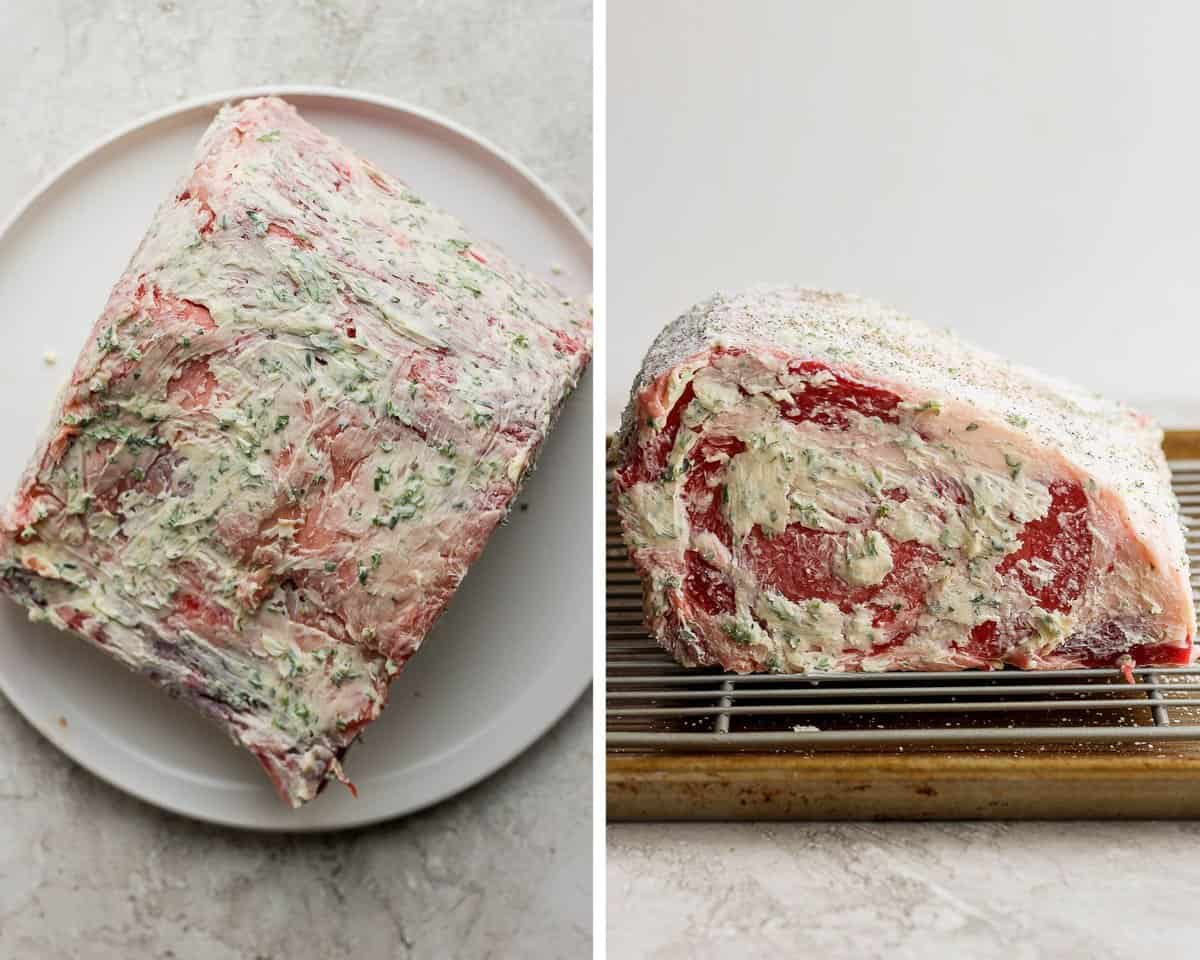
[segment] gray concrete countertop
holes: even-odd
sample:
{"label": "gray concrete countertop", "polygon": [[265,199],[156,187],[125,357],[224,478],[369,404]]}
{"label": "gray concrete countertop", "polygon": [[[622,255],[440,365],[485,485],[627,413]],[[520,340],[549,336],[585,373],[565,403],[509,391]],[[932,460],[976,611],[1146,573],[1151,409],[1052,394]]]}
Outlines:
{"label": "gray concrete countertop", "polygon": [[1141,822],[951,823],[735,823],[615,824],[608,828],[608,956],[640,960],[735,960],[770,956],[852,960],[1109,960],[1138,957],[1182,960],[1196,956],[1199,926],[1196,903],[1200,901],[1200,822]]}
{"label": "gray concrete countertop", "polygon": [[[342,957],[585,957],[591,954],[590,698],[584,697],[551,733],[510,766],[472,790],[425,813],[382,826],[323,837],[259,836],[204,826],[155,810],[102,783],[67,760],[0,699],[0,958],[172,958],[297,960]],[[371,91],[430,108],[474,129],[527,163],[587,221],[591,214],[591,6],[587,0],[445,0],[405,3],[322,0],[305,2],[20,0],[0,7],[0,214],[7,214],[35,185],[76,151],[131,120],[177,101],[228,88],[283,82],[340,85]]]}

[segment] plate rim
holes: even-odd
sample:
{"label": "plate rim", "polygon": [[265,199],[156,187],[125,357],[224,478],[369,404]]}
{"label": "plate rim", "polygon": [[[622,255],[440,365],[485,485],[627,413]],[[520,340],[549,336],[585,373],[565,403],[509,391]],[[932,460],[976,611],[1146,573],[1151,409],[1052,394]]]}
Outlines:
{"label": "plate rim", "polygon": [[[317,97],[365,104],[440,127],[479,149],[516,174],[546,202],[578,236],[588,251],[594,249],[591,231],[563,199],[522,161],[471,129],[435,111],[398,99],[361,90],[320,84],[271,84],[233,88],[191,97],[135,118],[72,154],[32,188],[0,224],[0,241],[4,240],[45,195],[74,170],[125,138],[192,111],[217,108],[226,103],[257,97]],[[4,673],[0,670],[0,691],[19,717],[71,761],[105,783],[141,803],[195,821],[233,829],[267,833],[328,833],[361,828],[412,815],[468,790],[503,769],[550,732],[582,698],[594,679],[591,655],[579,677],[563,684],[562,701],[538,721],[516,725],[514,735],[504,750],[468,766],[468,775],[453,786],[440,786],[420,801],[397,804],[394,809],[341,817],[330,823],[297,824],[234,817],[151,795],[119,781],[97,767],[81,748],[55,734],[53,723],[34,710],[25,708]],[[567,402],[580,393],[585,380],[594,386],[591,362]],[[478,736],[467,737],[467,745]]]}
{"label": "plate rim", "polygon": [[413,116],[442,127],[469,141],[511,168],[538,190],[542,197],[553,205],[585,242],[588,248],[594,247],[591,230],[560,196],[521,160],[473,130],[435,111],[399,99],[362,90],[319,84],[280,84],[233,88],[185,99],[140,116],[80,149],[39,181],[17,204],[9,216],[0,221],[0,236],[7,234],[45,193],[73,169],[116,142],[155,124],[194,110],[217,107],[235,101],[257,97],[311,96],[350,100]]}

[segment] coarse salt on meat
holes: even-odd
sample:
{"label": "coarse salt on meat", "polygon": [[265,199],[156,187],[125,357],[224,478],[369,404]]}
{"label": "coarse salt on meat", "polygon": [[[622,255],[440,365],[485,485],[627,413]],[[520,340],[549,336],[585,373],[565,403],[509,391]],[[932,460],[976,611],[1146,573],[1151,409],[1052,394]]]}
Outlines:
{"label": "coarse salt on meat", "polygon": [[717,665],[736,672],[932,670],[999,667],[1052,668],[1189,663],[1195,622],[1184,536],[1157,427],[1130,409],[1011,364],[872,302],[839,294],[792,288],[763,288],[704,302],[666,328],[654,343],[637,380],[615,449],[617,502],[625,539],[643,581],[648,622],[657,639],[685,665]]}

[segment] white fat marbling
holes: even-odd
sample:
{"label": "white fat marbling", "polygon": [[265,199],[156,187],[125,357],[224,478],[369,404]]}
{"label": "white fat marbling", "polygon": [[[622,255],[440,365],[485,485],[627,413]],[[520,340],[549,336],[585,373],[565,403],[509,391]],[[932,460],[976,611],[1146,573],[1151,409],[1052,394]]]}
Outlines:
{"label": "white fat marbling", "polygon": [[[506,769],[456,799],[397,823],[325,837],[257,836],[194,824],[132,800],[81,770],[35,732],[0,697],[0,956],[54,960],[146,957],[158,960],[300,960],[343,956],[584,957],[591,956],[590,705],[578,704],[550,734]],[[209,92],[276,82],[346,85],[421,104],[476,130],[528,164],[587,219],[591,210],[591,5],[563,0],[447,0],[436,7],[351,0],[261,4],[116,1],[104,4],[12,4],[0,11],[0,216],[6,216],[35,185],[76,151],[145,113]],[[42,364],[40,352],[11,362]]]}

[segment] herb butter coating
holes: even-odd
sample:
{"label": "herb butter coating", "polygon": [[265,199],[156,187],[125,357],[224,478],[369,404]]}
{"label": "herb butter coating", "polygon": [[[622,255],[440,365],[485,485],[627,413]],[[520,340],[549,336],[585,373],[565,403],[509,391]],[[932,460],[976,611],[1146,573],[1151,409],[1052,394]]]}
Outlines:
{"label": "herb butter coating", "polygon": [[1184,535],[1157,426],[1126,407],[993,356],[871,301],[835,293],[779,286],[714,297],[668,325],[653,344],[637,379],[615,445],[615,492],[624,538],[643,581],[647,619],[655,638],[682,663],[747,672],[930,670],[1001,667],[1054,668],[1189,663],[1195,622]]}
{"label": "herb butter coating", "polygon": [[0,535],[0,585],[36,618],[77,634],[203,710],[259,759],[284,800],[297,807],[342,773],[339,758],[386,702],[390,681],[415,651],[506,512],[559,408],[589,363],[591,313],[463,231],[462,225],[306,122],[281,99],[255,99],[222,108],[200,143],[193,172],[161,206],[82,351],[41,444],[4,515]]}

